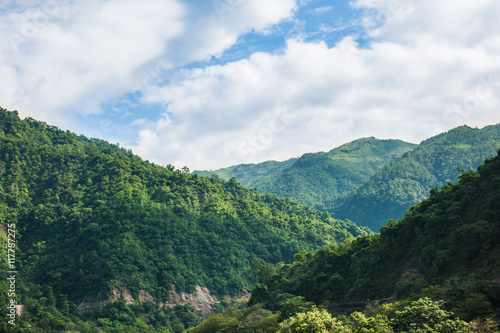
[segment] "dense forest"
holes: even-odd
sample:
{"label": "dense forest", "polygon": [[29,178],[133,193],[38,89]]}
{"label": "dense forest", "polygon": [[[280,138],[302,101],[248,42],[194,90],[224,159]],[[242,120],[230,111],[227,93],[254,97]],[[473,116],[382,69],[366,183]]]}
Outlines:
{"label": "dense forest", "polygon": [[374,138],[359,139],[336,148],[327,153],[308,153],[297,159],[293,159],[283,162],[266,162],[255,165],[240,165],[209,172],[196,172],[204,175],[215,174],[227,179],[234,177],[248,187],[254,187],[264,193],[273,193],[284,197],[288,197],[320,210],[327,211],[337,218],[353,220],[357,225],[367,226],[376,233],[391,219],[399,219],[403,217],[406,210],[427,197],[430,190],[457,180],[461,170],[472,170],[482,164],[485,158],[494,156],[500,144],[500,124],[479,129],[462,126],[423,141],[419,146],[396,140],[378,140]]}
{"label": "dense forest", "polygon": [[500,123],[480,129],[462,126],[436,136],[424,141],[415,149],[403,155],[400,159],[393,161],[378,171],[350,195],[335,202],[328,210],[336,217],[350,219],[360,225],[369,226],[372,230],[377,232],[386,224],[389,219],[399,219],[403,217],[406,210],[415,204],[428,197],[429,191],[433,188],[442,186],[449,182],[455,182],[462,170],[473,170],[483,163],[485,158],[495,156],[500,144]]}
{"label": "dense forest", "polygon": [[254,264],[253,270],[260,282],[254,289],[248,306],[232,308],[210,318],[196,327],[192,332],[399,332],[498,332],[497,321],[500,316],[500,150],[495,158],[489,159],[476,171],[464,171],[456,184],[447,184],[440,189],[432,189],[429,198],[412,207],[399,222],[392,220],[377,234],[369,235],[337,245],[328,246],[315,252],[302,251],[296,254],[293,264],[272,264],[258,259]]}
{"label": "dense forest", "polygon": [[299,202],[321,210],[331,209],[332,203],[356,189],[377,171],[391,161],[400,157],[405,153],[417,147],[417,145],[398,140],[381,140],[371,137],[356,140],[326,152],[311,153],[305,154],[299,158],[280,162],[270,161],[252,165],[240,165],[213,171],[195,171],[201,175],[210,175],[214,174],[226,179],[234,177],[246,187],[255,188],[264,193],[271,193],[290,198]]}
{"label": "dense forest", "polygon": [[[274,264],[281,262],[292,263],[295,252],[312,251],[327,245],[342,244],[345,240],[371,233],[367,228],[361,228],[348,221],[335,220],[328,214],[271,194],[264,195],[244,187],[234,179],[226,181],[218,177],[207,178],[189,174],[188,168],[176,169],[170,165],[163,167],[144,161],[130,151],[97,139],[83,137],[30,118],[21,121],[16,113],[0,108],[0,222],[3,228],[0,239],[3,249],[0,273],[0,289],[4,305],[8,302],[7,260],[8,234],[15,232],[16,299],[17,303],[24,305],[24,312],[16,327],[16,332],[40,332],[63,330],[96,332],[181,331],[201,320],[188,305],[172,309],[158,305],[168,301],[173,289],[190,293],[198,286],[205,287],[222,301],[223,295],[238,296],[243,288],[250,289],[256,281],[249,268],[257,257]],[[130,304],[123,299],[108,303],[104,302],[116,288],[128,288],[136,301],[142,293],[152,297],[147,301]],[[0,309],[0,331],[11,332],[13,327],[7,323],[6,306]]]}
{"label": "dense forest", "polygon": [[216,175],[223,179],[228,180],[234,177],[244,186],[250,188],[256,188],[262,192],[263,192],[259,184],[265,184],[267,179],[276,177],[276,175],[286,169],[290,168],[297,160],[297,158],[293,158],[282,162],[274,161],[268,161],[256,164],[242,164],[217,170],[203,171],[197,170],[192,172],[201,176],[208,177]]}
{"label": "dense forest", "polygon": [[[397,142],[363,139],[346,146],[352,148],[350,164],[365,151],[369,156],[385,152],[391,161],[370,170],[373,174],[360,188],[367,188],[374,178],[391,185],[402,176],[413,181],[432,171],[428,178],[446,182],[440,189],[434,186],[427,198],[412,207],[400,221],[391,220],[376,234],[347,220],[333,219],[328,212],[313,209],[290,199],[244,187],[234,178],[225,180],[218,176],[204,177],[170,165],[160,166],[143,160],[128,150],[101,140],[79,136],[31,118],[21,120],[16,112],[0,109],[0,212],[2,259],[0,263],[0,291],[3,305],[12,301],[11,270],[15,269],[15,300],[23,312],[14,326],[10,324],[6,305],[0,308],[0,332],[185,332],[326,332],[498,332],[500,299],[500,156],[484,160],[498,140],[499,124],[480,130],[462,127],[423,142],[419,147],[404,152],[386,146]],[[210,304],[213,315],[202,321],[200,314],[189,302],[172,307],[166,306],[176,294],[193,295],[203,289],[219,300]],[[292,168],[300,159],[284,167],[275,161],[253,171],[261,175]],[[322,158],[305,155],[303,162],[310,161],[311,171]],[[250,301],[231,302],[245,293],[252,290]],[[484,163],[475,171],[471,168],[480,158]],[[420,187],[396,187],[403,192]],[[15,252],[15,261],[7,255]],[[396,201],[398,192],[392,191]]]}

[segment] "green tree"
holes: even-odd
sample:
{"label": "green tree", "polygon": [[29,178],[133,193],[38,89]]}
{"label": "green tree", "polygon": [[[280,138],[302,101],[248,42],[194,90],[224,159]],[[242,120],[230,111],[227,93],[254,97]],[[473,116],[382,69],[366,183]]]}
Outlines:
{"label": "green tree", "polygon": [[494,312],[492,304],[486,295],[479,293],[472,293],[466,300],[453,309],[453,312],[463,319],[469,321],[479,317],[481,318],[492,317]]}
{"label": "green tree", "polygon": [[[351,222],[337,220],[328,215],[275,195],[264,195],[253,189],[245,188],[234,179],[229,181],[189,174],[189,168],[162,167],[143,160],[129,151],[104,141],[76,135],[30,118],[22,121],[16,113],[0,108],[0,223],[16,223],[17,237],[16,268],[23,272],[19,283],[18,295],[28,307],[25,313],[34,331],[42,327],[48,331],[79,320],[109,319],[115,331],[141,331],[145,322],[158,329],[180,330],[197,324],[198,317],[180,310],[176,313],[139,304],[135,306],[99,306],[101,302],[109,298],[115,287],[127,287],[136,301],[141,291],[150,293],[156,304],[167,302],[171,288],[190,293],[198,286],[205,287],[218,297],[238,295],[243,288],[250,289],[256,283],[250,272],[254,258],[262,258],[260,275],[266,281],[272,276],[275,262],[292,262],[295,253],[301,250],[312,251],[329,244],[342,243],[346,238],[369,233]],[[76,308],[83,300],[93,306],[83,312]],[[5,292],[6,278],[0,287]],[[3,315],[0,325],[8,318]]]}
{"label": "green tree", "polygon": [[394,332],[387,316],[378,313],[375,317],[366,317],[366,315],[360,312],[353,312],[348,318],[352,321],[355,328],[354,332],[361,333],[392,333]]}
{"label": "green tree", "polygon": [[325,310],[314,307],[313,309],[307,312],[299,313],[280,324],[278,333],[349,333],[352,331],[344,326],[341,322],[334,318]]}
{"label": "green tree", "polygon": [[251,269],[251,273],[257,278],[260,283],[265,283],[269,282],[276,272],[276,267],[273,265],[264,261],[263,259],[259,258],[255,258]]}
{"label": "green tree", "polygon": [[429,298],[422,298],[413,302],[402,311],[396,311],[396,317],[393,321],[393,326],[397,332],[437,332],[442,333],[465,332],[469,332],[467,323],[461,320],[452,317],[453,313],[447,311],[442,309],[444,301],[434,301]]}

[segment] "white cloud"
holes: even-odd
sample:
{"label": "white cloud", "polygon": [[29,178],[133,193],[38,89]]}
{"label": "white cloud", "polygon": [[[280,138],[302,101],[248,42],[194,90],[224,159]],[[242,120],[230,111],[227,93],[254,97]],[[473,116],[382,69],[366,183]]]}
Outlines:
{"label": "white cloud", "polygon": [[90,1],[83,5],[63,6],[52,0],[52,7],[39,7],[1,17],[0,29],[10,32],[3,35],[0,52],[0,60],[15,74],[8,83],[20,88],[9,94],[0,93],[2,102],[13,108],[17,108],[24,113],[60,124],[59,118],[69,110],[84,113],[98,112],[100,103],[109,98],[114,97],[139,86],[142,75],[141,68],[165,52],[165,41],[182,32],[183,24],[181,20],[184,10],[183,6],[174,1],[149,0],[145,1],[129,0],[111,0],[106,2]]}
{"label": "white cloud", "polygon": [[[168,121],[164,120],[142,131],[136,151],[147,157],[154,157],[160,162],[195,168],[218,168],[223,160],[228,164],[258,161],[296,156],[309,151],[328,150],[347,141],[364,136],[376,136],[380,138],[398,138],[415,142],[440,132],[465,123],[474,127],[499,122],[498,107],[500,100],[500,68],[498,48],[491,42],[498,38],[494,29],[498,24],[490,20],[481,21],[481,17],[500,14],[500,6],[491,1],[481,1],[474,5],[464,2],[471,17],[465,15],[462,8],[453,8],[451,12],[461,17],[440,16],[440,23],[432,23],[436,16],[456,2],[447,0],[439,4],[423,1],[400,10],[393,6],[391,10],[406,18],[387,17],[383,25],[373,26],[372,34],[378,38],[367,47],[360,48],[349,36],[332,49],[323,43],[309,43],[291,40],[282,54],[276,55],[257,53],[247,59],[225,65],[185,71],[178,80],[147,96],[149,101],[163,102],[168,105]],[[469,34],[453,37],[447,24],[458,27],[459,20],[465,24],[458,32],[466,29],[468,23],[483,22],[472,26]],[[358,1],[357,5],[386,9],[389,1]],[[282,110],[290,116],[285,124],[278,121],[276,113]],[[485,36],[471,44],[471,36]],[[485,87],[481,80],[491,81],[490,88]],[[183,142],[173,146],[172,142]],[[151,144],[152,137],[157,144]]]}
{"label": "white cloud", "polygon": [[[289,40],[286,48],[277,54],[256,53],[245,59],[221,66],[178,70],[183,66],[221,54],[236,43],[247,31],[268,34],[276,24],[290,18],[310,1],[280,0],[226,0],[181,2],[177,0],[90,0],[85,2],[50,0],[41,7],[0,15],[0,53],[0,105],[61,126],[72,123],[71,131],[86,132],[75,123],[74,113],[99,113],[101,102],[138,90],[144,93],[143,103],[155,102],[165,104],[165,110],[155,123],[148,115],[138,115],[127,130],[138,130],[140,139],[133,151],[159,163],[194,168],[214,168],[236,163],[289,158],[309,151],[328,150],[345,142],[364,136],[390,137],[416,141],[463,123],[480,126],[499,121],[498,106],[500,95],[500,3],[493,0],[445,0],[441,1],[355,0],[353,6],[367,10],[363,21],[371,43],[361,46],[356,43],[356,36],[347,36],[332,48],[321,42],[309,43],[299,40]],[[166,71],[171,71],[167,85],[156,79]]]}
{"label": "white cloud", "polygon": [[[189,19],[190,23],[187,27],[187,31],[171,42],[172,47],[176,50],[177,57],[175,57],[176,65],[184,65],[196,60],[204,60],[214,56],[219,56],[227,49],[237,42],[238,38],[243,34],[252,31],[264,31],[269,27],[291,17],[296,9],[295,0],[214,0],[198,4],[198,11],[192,14]],[[168,54],[172,58],[176,55]]]}
{"label": "white cloud", "polygon": [[377,14],[366,18],[366,23],[368,27],[380,26],[371,31],[371,36],[385,40],[389,40],[402,43],[413,43],[416,39],[429,38],[444,41],[448,44],[463,46],[471,46],[480,44],[484,39],[490,36],[497,37],[500,26],[498,18],[500,4],[496,1],[488,0],[469,1],[465,0],[449,0],[443,1],[421,0],[358,0],[354,2],[355,7],[376,10]]}
{"label": "white cloud", "polygon": [[318,7],[314,9],[314,12],[320,14],[324,13],[335,10],[333,6],[321,6],[323,7]]}
{"label": "white cloud", "polygon": [[[71,123],[75,112],[86,114],[101,112],[100,104],[125,93],[152,88],[157,84],[156,77],[163,71],[218,55],[235,43],[241,34],[253,30],[261,30],[292,15],[295,5],[294,0],[251,1],[247,0],[219,0],[207,2],[195,1],[182,3],[177,0],[120,0],[75,2],[58,0],[49,0],[41,6],[16,13],[0,16],[0,30],[7,32],[0,37],[0,56],[1,70],[9,79],[7,89],[0,91],[0,102],[3,107],[16,108],[23,114],[64,126]],[[224,11],[216,11],[216,4],[226,6]],[[86,131],[73,126],[72,130]]]}

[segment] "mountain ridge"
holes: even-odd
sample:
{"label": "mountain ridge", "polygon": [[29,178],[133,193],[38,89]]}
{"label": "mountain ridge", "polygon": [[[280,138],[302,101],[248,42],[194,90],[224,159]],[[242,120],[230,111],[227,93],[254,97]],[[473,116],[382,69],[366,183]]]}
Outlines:
{"label": "mountain ridge", "polygon": [[[295,160],[287,160],[288,166],[266,171],[265,177],[257,173],[247,172],[245,164],[223,169],[225,172],[213,171],[202,174],[217,174],[224,178],[234,177],[248,186],[254,187],[264,193],[271,193],[290,198],[320,210],[327,211],[336,217],[353,221],[359,225],[366,226],[376,232],[391,219],[398,219],[403,217],[405,211],[428,196],[429,190],[457,180],[459,174],[457,170],[477,168],[488,157],[492,157],[500,147],[500,124],[486,126],[480,129],[467,126],[460,126],[424,140],[417,145],[398,140],[379,140],[372,137],[361,138],[335,148],[327,152],[307,153]],[[376,144],[396,145],[395,153],[391,156],[390,149],[378,151]],[[370,166],[370,158],[381,157],[384,153],[388,154],[387,158],[381,158],[382,163]],[[232,173],[236,168],[240,173]]]}
{"label": "mountain ridge", "polygon": [[457,180],[461,170],[475,169],[484,162],[485,158],[495,156],[500,146],[500,124],[486,126],[481,129],[461,126],[425,140],[415,149],[406,153],[400,158],[391,162],[379,170],[350,195],[335,202],[335,207],[329,207],[329,211],[339,218],[345,218],[355,221],[357,224],[367,226],[376,231],[386,224],[389,219],[399,219],[403,217],[405,211],[418,202],[426,198],[430,190]]}
{"label": "mountain ridge", "polygon": [[229,309],[204,321],[192,331],[198,333],[223,332],[249,332],[253,331],[282,332],[428,332],[497,333],[500,310],[500,285],[498,275],[500,268],[500,204],[500,149],[495,156],[488,159],[474,171],[462,171],[457,182],[430,191],[430,197],[414,205],[399,222],[392,220],[377,234],[361,237],[339,246],[328,246],[313,253],[305,251],[297,253],[292,264],[274,265],[260,261],[253,266],[260,283],[254,288],[249,305]]}
{"label": "mountain ridge", "polygon": [[[204,178],[170,166],[164,167],[144,161],[130,151],[97,139],[90,139],[29,118],[21,120],[16,112],[0,109],[0,223],[14,225],[17,233],[16,268],[19,272],[17,302],[26,306],[22,323],[27,331],[29,326],[57,330],[88,330],[90,326],[109,324],[115,331],[136,331],[148,327],[141,316],[149,305],[149,319],[159,329],[171,329],[175,323],[189,327],[197,317],[189,306],[175,310],[153,307],[154,303],[143,302],[128,304],[126,300],[101,304],[117,289],[129,288],[132,299],[138,300],[140,295],[150,295],[156,304],[167,303],[172,288],[191,294],[199,287],[204,287],[221,300],[225,295],[238,296],[243,288],[250,289],[255,282],[250,272],[251,262],[258,257],[273,262],[292,262],[294,253],[304,248],[313,249],[329,244],[341,243],[346,239],[370,233],[368,229],[359,227],[351,222],[333,219],[329,214],[271,194],[266,195],[244,187],[234,180],[225,181],[219,178]],[[0,272],[1,297],[7,302],[7,261],[3,250]],[[9,333],[5,306],[1,308],[0,328]],[[8,241],[4,233],[0,233],[0,245],[6,249]],[[86,316],[97,317],[102,324],[84,322]],[[96,305],[78,307],[83,302]]]}
{"label": "mountain ridge", "polygon": [[[263,166],[266,162],[261,163],[247,169],[245,164],[209,172],[194,171],[201,175],[214,174],[224,178],[236,177],[244,186],[253,187],[264,193],[272,193],[293,199],[317,209],[325,210],[331,202],[353,190],[387,162],[416,147],[416,145],[399,140],[381,140],[374,137],[365,137],[346,143],[327,152],[307,153],[296,159],[292,159],[282,162],[279,168],[274,168],[275,172],[269,171],[264,176],[251,172],[244,171]],[[238,173],[232,170],[243,170]]]}

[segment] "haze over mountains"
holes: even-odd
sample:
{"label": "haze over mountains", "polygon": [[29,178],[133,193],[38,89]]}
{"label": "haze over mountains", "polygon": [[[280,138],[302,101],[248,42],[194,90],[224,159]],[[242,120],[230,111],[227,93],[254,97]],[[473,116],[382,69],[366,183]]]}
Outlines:
{"label": "haze over mountains", "polygon": [[234,177],[244,185],[256,188],[264,193],[274,193],[281,196],[289,197],[318,209],[328,211],[338,218],[351,220],[360,225],[367,226],[376,232],[391,219],[398,219],[403,217],[405,210],[428,196],[429,190],[457,180],[461,169],[467,170],[476,168],[488,157],[494,156],[500,144],[500,125],[492,125],[481,129],[462,126],[423,141],[420,145],[412,144],[397,140],[380,140],[373,138],[359,139],[336,148],[326,153],[322,152],[306,154],[297,159],[293,159],[282,162],[267,162],[254,165],[240,165],[213,171],[194,171],[201,175],[215,174],[225,179]]}

